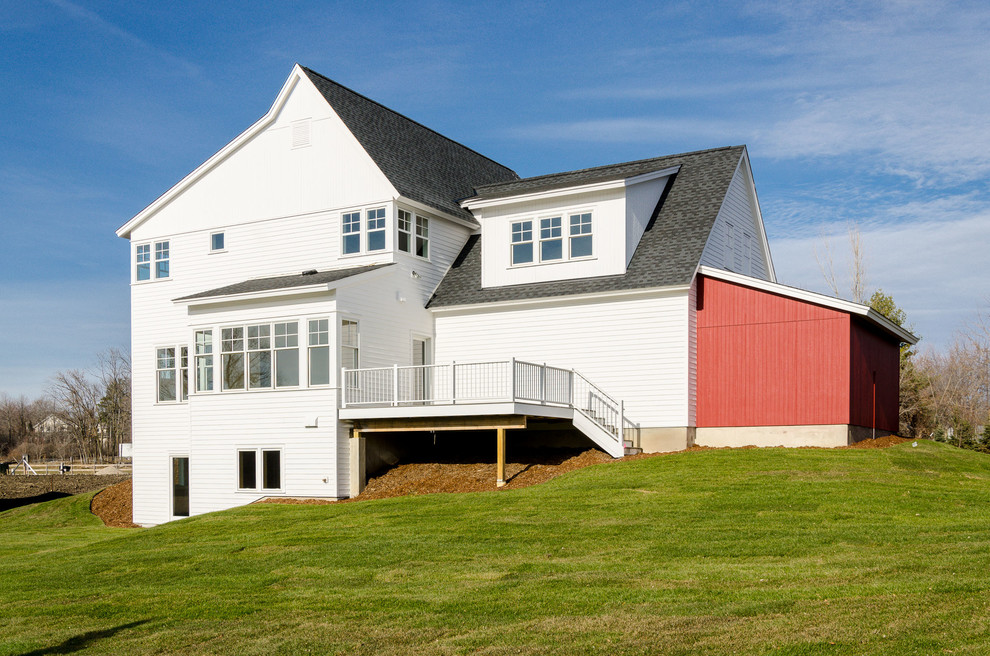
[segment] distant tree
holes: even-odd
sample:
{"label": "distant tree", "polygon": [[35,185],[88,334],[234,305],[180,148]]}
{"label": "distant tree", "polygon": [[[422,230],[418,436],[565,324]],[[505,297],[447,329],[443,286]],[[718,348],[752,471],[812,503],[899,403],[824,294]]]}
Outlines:
{"label": "distant tree", "polygon": [[[849,276],[849,296],[855,303],[866,303],[868,284],[866,256],[861,231],[858,224],[853,223],[848,226],[848,235],[850,251]],[[835,268],[835,264],[830,239],[822,230],[819,236],[820,244],[815,247],[815,256],[824,279],[833,295],[840,298],[845,296],[840,289]]]}
{"label": "distant tree", "polygon": [[49,382],[47,393],[57,409],[56,413],[67,425],[67,432],[82,458],[87,459],[99,457],[103,455],[98,432],[98,404],[103,395],[102,387],[85,372],[81,370],[69,370],[56,373]]}
{"label": "distant tree", "polygon": [[98,404],[98,417],[101,443],[105,442],[106,455],[117,455],[119,444],[130,441],[131,431],[131,374],[129,357],[123,350],[111,347],[99,355],[99,378],[104,393]]}

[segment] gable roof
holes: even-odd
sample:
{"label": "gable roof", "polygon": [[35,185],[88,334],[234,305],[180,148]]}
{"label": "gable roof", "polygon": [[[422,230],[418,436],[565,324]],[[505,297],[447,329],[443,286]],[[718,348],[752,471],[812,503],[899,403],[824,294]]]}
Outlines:
{"label": "gable roof", "polygon": [[391,263],[337,269],[320,272],[315,271],[298,274],[252,279],[174,299],[175,302],[188,301],[193,301],[202,299],[268,292],[320,285],[325,285],[385,267],[393,265]]}
{"label": "gable roof", "polygon": [[458,204],[458,200],[474,195],[475,186],[515,180],[519,177],[514,171],[408,118],[305,67],[300,67],[401,196],[477,224],[473,216]]}
{"label": "gable roof", "polygon": [[702,253],[733,176],[745,152],[745,146],[733,146],[531,178],[495,185],[479,187],[479,196],[495,198],[634,176],[679,166],[679,170],[671,176],[650,221],[624,274],[485,288],[481,287],[481,238],[478,234],[471,237],[441,282],[428,304],[432,308],[674,286],[685,286],[690,284],[701,259]]}

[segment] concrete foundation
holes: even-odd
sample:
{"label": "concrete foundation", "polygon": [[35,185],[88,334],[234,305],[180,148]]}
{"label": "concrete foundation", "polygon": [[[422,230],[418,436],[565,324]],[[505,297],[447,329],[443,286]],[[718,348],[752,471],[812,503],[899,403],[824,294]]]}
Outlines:
{"label": "concrete foundation", "polygon": [[349,489],[350,497],[355,497],[363,491],[366,483],[366,437],[350,437],[349,450]]}
{"label": "concrete foundation", "polygon": [[695,427],[647,427],[626,431],[625,439],[632,443],[632,447],[641,448],[646,453],[656,453],[681,451],[695,444]]}
{"label": "concrete foundation", "polygon": [[696,428],[696,443],[701,446],[720,447],[738,447],[747,446],[770,447],[778,446],[789,447],[835,447],[846,446],[862,440],[889,435],[889,431],[875,430],[866,427],[843,425],[803,425],[795,426],[721,427]]}

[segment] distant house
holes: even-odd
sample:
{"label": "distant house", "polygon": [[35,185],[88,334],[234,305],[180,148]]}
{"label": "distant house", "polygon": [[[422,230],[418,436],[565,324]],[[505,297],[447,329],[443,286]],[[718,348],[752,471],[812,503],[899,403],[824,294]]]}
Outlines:
{"label": "distant house", "polygon": [[65,432],[70,429],[70,425],[63,419],[54,414],[49,414],[42,420],[36,423],[34,427],[35,432],[43,434],[51,434]]}
{"label": "distant house", "polygon": [[837,445],[897,429],[898,345],[916,338],[867,307],[777,284],[745,146],[733,146],[523,179],[506,167],[304,67],[295,66],[267,114],[117,231],[131,242],[134,521],[149,525],[276,496],[345,498],[361,491],[367,472],[415,443],[406,438],[421,431],[492,431],[499,460],[509,442],[555,438],[557,443],[593,444],[619,458],[627,451],[680,450],[691,445]]}

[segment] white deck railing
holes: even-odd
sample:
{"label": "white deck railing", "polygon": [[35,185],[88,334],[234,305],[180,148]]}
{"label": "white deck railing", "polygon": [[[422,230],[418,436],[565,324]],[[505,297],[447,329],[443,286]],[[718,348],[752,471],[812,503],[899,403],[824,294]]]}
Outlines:
{"label": "white deck railing", "polygon": [[624,415],[623,403],[612,398],[577,371],[513,359],[508,360],[374,368],[342,369],[342,408],[432,405],[451,405],[473,403],[522,402],[571,408],[582,413],[621,443],[625,429],[630,423]]}

